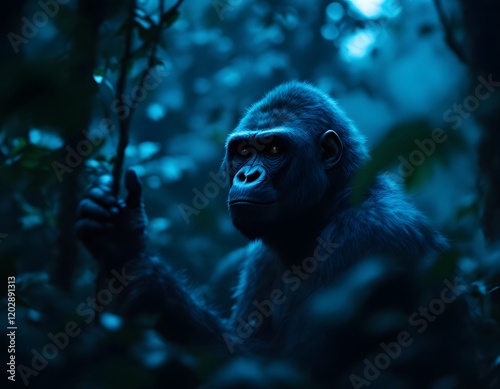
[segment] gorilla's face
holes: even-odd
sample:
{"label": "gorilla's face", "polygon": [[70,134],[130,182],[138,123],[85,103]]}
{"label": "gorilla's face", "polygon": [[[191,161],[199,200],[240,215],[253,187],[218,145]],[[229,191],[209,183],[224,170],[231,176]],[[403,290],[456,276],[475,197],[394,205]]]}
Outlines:
{"label": "gorilla's face", "polygon": [[[340,159],[341,145],[337,135],[332,131],[325,135],[311,139],[305,139],[304,134],[286,127],[254,131],[238,130],[228,137],[226,152],[226,167],[230,183],[228,202],[233,223],[240,232],[251,239],[273,236],[288,223],[300,220],[303,214],[319,203],[323,197],[328,183],[326,172],[330,166],[328,159],[335,153],[335,163]],[[335,146],[333,151],[330,142]]]}

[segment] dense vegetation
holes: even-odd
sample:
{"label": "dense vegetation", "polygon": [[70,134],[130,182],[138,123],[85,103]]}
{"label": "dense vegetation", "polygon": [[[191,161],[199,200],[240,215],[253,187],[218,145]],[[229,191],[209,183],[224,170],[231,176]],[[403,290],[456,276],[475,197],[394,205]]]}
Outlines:
{"label": "dense vegetation", "polygon": [[[409,387],[414,377],[438,366],[433,388],[456,388],[464,375],[486,387],[498,387],[500,366],[500,154],[497,149],[500,142],[500,5],[488,0],[404,0],[272,1],[216,0],[212,1],[20,0],[1,5],[0,180],[3,190],[0,227],[1,277],[6,296],[8,277],[16,276],[16,381],[35,387],[118,388],[130,387],[194,387],[210,381],[210,387],[240,387],[240,379],[252,387],[313,387],[304,373],[282,361],[253,358],[227,360],[204,349],[183,349],[165,341],[151,327],[152,318],[129,324],[113,313],[113,302],[102,312],[88,301],[107,285],[98,278],[96,265],[73,235],[78,200],[87,186],[105,171],[119,178],[126,167],[133,167],[145,183],[145,196],[150,222],[148,234],[155,250],[188,275],[210,301],[218,300],[220,309],[229,306],[229,292],[235,276],[229,254],[246,242],[233,228],[226,209],[224,184],[217,176],[226,136],[250,104],[280,82],[297,79],[311,82],[332,95],[366,136],[374,158],[355,179],[360,194],[379,171],[388,170],[450,241],[452,248],[408,280],[399,278],[383,260],[369,260],[355,268],[317,302],[317,317],[345,337],[338,367],[333,370],[340,381],[363,370],[363,360],[381,351],[367,347],[381,339],[393,339],[413,311],[429,305],[449,283],[458,283],[459,302],[425,323],[424,343],[446,338],[449,360],[409,346],[395,361],[403,367],[368,380],[372,387]],[[377,311],[377,301],[413,292],[415,305]],[[215,182],[220,191],[207,195],[206,185]],[[7,298],[2,299],[2,317],[7,317]],[[348,330],[363,322],[354,339]],[[1,346],[7,348],[10,340],[5,336]]]}

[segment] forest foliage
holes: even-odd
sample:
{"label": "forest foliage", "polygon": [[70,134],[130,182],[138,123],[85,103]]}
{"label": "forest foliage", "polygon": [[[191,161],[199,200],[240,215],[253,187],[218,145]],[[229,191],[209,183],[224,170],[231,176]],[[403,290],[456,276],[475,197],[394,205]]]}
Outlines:
{"label": "forest foliage", "polygon": [[[122,193],[120,179],[125,168],[133,167],[145,184],[145,200],[150,221],[148,233],[153,248],[178,270],[183,268],[205,297],[223,309],[229,306],[229,290],[234,284],[231,253],[247,243],[232,227],[225,201],[227,191],[218,174],[226,137],[250,104],[281,82],[296,79],[311,82],[332,95],[366,137],[373,158],[356,177],[354,199],[359,199],[380,172],[387,170],[450,241],[452,248],[405,285],[384,261],[367,261],[356,268],[317,301],[317,317],[341,333],[357,322],[372,323],[365,336],[392,331],[403,311],[378,312],[376,318],[371,308],[371,296],[385,296],[388,284],[393,295],[408,292],[408,284],[423,292],[416,299],[415,310],[431,301],[437,286],[458,276],[467,308],[463,313],[470,325],[467,338],[456,335],[449,353],[473,352],[478,365],[469,366],[484,387],[496,387],[500,370],[500,153],[496,150],[500,142],[500,25],[500,6],[488,0],[315,1],[216,0],[212,1],[96,0],[21,0],[2,4],[0,54],[0,180],[3,190],[0,227],[1,280],[16,276],[17,363],[28,368],[23,375],[32,387],[195,387],[208,381],[212,387],[235,388],[243,381],[251,387],[313,387],[305,373],[278,359],[225,359],[206,350],[180,348],[161,338],[146,317],[140,324],[124,322],[114,311],[112,302],[101,312],[88,301],[107,285],[98,275],[97,267],[73,234],[78,202],[88,185],[105,172],[114,175],[116,193]],[[383,387],[400,387],[434,357],[416,352],[414,371],[383,375],[374,382]],[[354,342],[349,348],[359,347],[359,352],[347,357],[335,373],[344,379],[361,366],[364,356],[374,352]],[[456,371],[435,378],[435,388],[459,388]],[[33,360],[49,344],[58,344],[55,356],[33,367]],[[457,317],[444,315],[434,326],[450,333]],[[7,318],[7,298],[2,299],[2,316]],[[62,332],[75,334],[66,338],[56,336]]]}

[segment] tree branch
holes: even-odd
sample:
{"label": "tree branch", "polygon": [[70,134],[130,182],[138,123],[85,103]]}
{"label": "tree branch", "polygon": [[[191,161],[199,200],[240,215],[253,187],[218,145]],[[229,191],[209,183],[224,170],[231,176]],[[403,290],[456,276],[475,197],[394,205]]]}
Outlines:
{"label": "tree branch", "polygon": [[[78,145],[83,139],[80,131],[75,133],[75,129],[88,128],[91,118],[92,103],[95,93],[94,83],[92,73],[95,66],[97,51],[98,33],[105,16],[109,2],[100,0],[79,0],[75,14],[74,27],[71,37],[72,46],[69,55],[68,68],[69,82],[67,83],[68,95],[73,94],[77,101],[68,101],[63,109],[71,109],[73,113],[63,126],[62,130],[65,135],[64,142],[70,149],[77,149]],[[53,284],[68,292],[71,288],[77,261],[77,246],[74,231],[75,217],[78,205],[79,181],[79,176],[84,164],[80,163],[66,179],[60,190],[60,208],[58,216],[58,250],[53,263],[51,273],[51,279]]]}

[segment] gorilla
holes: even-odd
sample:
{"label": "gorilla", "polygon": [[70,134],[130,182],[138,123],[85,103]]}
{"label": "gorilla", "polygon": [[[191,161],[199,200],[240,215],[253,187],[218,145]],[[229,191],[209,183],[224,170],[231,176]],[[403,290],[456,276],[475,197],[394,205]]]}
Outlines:
{"label": "gorilla", "polygon": [[331,285],[341,274],[367,256],[382,256],[397,264],[413,267],[421,257],[446,250],[446,239],[431,228],[427,220],[406,198],[398,186],[385,174],[380,174],[359,203],[352,204],[352,179],[362,165],[370,158],[362,136],[337,105],[333,99],[310,84],[295,81],[278,86],[251,107],[227,138],[225,155],[221,168],[229,182],[228,206],[233,225],[251,241],[245,250],[231,312],[224,316],[206,304],[181,276],[175,273],[168,264],[148,252],[145,233],[147,220],[141,194],[142,186],[134,171],[129,170],[124,178],[129,197],[124,201],[112,195],[110,178],[104,175],[88,190],[80,205],[77,227],[78,236],[106,273],[122,270],[132,281],[119,296],[121,313],[127,317],[153,313],[157,315],[156,327],[166,339],[180,344],[205,345],[232,353],[261,353],[301,359],[305,348],[321,343],[321,337],[308,321],[309,303],[316,293]]}

